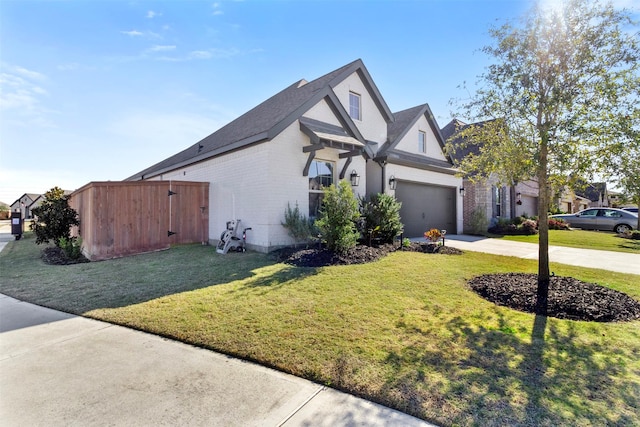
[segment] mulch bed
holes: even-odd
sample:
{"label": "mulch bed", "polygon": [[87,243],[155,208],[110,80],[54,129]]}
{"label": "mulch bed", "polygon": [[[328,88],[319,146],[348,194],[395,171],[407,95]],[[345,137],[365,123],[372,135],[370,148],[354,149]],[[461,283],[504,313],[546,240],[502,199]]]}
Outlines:
{"label": "mulch bed", "polygon": [[[640,302],[621,292],[595,284],[585,282],[569,277],[552,276],[550,281],[548,296],[547,316],[563,319],[603,322],[614,322],[640,320]],[[537,274],[507,273],[505,274],[494,274],[478,276],[469,281],[470,288],[484,298],[499,305],[530,313],[536,313],[537,293]]]}
{"label": "mulch bed", "polygon": [[462,251],[452,247],[423,243],[413,243],[405,248],[397,245],[387,244],[376,246],[358,245],[345,253],[336,253],[324,248],[285,248],[272,253],[278,262],[282,262],[299,267],[320,267],[334,265],[345,265],[369,263],[378,260],[391,253],[399,250],[404,251],[444,254],[462,254]]}
{"label": "mulch bed", "polygon": [[55,265],[67,265],[74,264],[90,262],[87,258],[81,255],[79,259],[70,259],[61,248],[57,247],[46,247],[41,253],[41,258],[46,264]]}

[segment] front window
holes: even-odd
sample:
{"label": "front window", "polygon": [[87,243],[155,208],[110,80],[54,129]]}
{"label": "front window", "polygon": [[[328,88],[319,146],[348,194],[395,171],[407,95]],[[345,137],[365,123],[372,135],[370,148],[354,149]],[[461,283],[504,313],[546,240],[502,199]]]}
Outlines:
{"label": "front window", "polygon": [[496,187],[493,188],[494,208],[494,217],[501,217],[502,215],[502,188],[496,186]]}
{"label": "front window", "polygon": [[356,120],[361,120],[361,96],[358,94],[353,92],[349,92],[349,111],[350,117]]}
{"label": "front window", "polygon": [[420,153],[426,153],[426,133],[422,131],[419,131],[418,144],[418,149]]}
{"label": "front window", "polygon": [[323,195],[323,188],[331,186],[334,182],[335,163],[333,162],[320,160],[313,160],[309,170],[308,178],[309,184],[309,218],[314,219],[318,217]]}

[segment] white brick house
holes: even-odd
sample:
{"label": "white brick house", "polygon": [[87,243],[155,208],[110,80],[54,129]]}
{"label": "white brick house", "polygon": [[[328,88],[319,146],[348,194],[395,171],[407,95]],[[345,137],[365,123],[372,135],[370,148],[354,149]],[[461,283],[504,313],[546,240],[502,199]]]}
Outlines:
{"label": "white brick house", "polygon": [[268,251],[294,243],[281,224],[288,203],[299,206],[303,213],[313,216],[317,213],[320,194],[319,185],[329,185],[343,179],[349,180],[351,173],[359,174],[359,184],[353,187],[354,193],[361,196],[383,192],[394,194],[404,204],[401,214],[405,227],[405,235],[415,237],[432,227],[445,228],[452,233],[462,230],[462,205],[459,190],[462,184],[450,159],[443,154],[444,140],[427,104],[394,114],[390,110],[361,60],[357,60],[312,81],[300,80],[202,140],[175,155],[132,176],[127,180],[176,180],[205,181],[210,183],[209,240],[215,243],[229,220],[240,219],[243,227],[253,228],[246,238],[248,247],[255,250]]}

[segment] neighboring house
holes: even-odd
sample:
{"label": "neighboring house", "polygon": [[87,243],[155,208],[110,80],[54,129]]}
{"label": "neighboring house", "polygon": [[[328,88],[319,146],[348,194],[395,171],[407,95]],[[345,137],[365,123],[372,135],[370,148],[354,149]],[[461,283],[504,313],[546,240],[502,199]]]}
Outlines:
{"label": "neighboring house", "polygon": [[620,199],[620,194],[609,190],[606,182],[600,182],[596,183],[579,183],[574,191],[578,195],[589,200],[589,207],[614,207],[619,205]]}
{"label": "neighboring house", "polygon": [[[42,202],[46,199],[45,195],[38,195],[33,201],[29,207],[29,211],[31,212],[37,207],[41,206]],[[70,195],[74,192],[70,190],[63,190],[64,192],[63,194],[66,196]],[[33,218],[33,213],[32,216]]]}
{"label": "neighboring house", "polygon": [[32,206],[35,200],[41,196],[40,194],[30,193],[25,193],[19,198],[11,204],[11,212],[21,212],[23,219],[32,219],[33,216],[31,212]]}
{"label": "neighboring house", "polygon": [[421,236],[430,228],[446,229],[452,234],[462,230],[462,204],[459,190],[463,183],[450,158],[443,154],[444,140],[427,104],[392,114],[361,59],[357,60],[312,81],[300,80],[190,147],[132,176],[127,180],[185,180],[209,182],[209,241],[215,242],[231,219],[240,219],[243,227],[253,228],[247,235],[247,245],[254,250],[267,251],[295,243],[281,223],[288,203],[299,208],[311,218],[317,216],[322,196],[322,188],[344,179],[352,182],[354,192],[360,196],[383,192],[395,195],[403,204],[401,214],[407,236]]}
{"label": "neighboring house", "polygon": [[[473,182],[468,178],[464,178],[463,182],[464,190],[463,206],[464,232],[474,232],[473,219],[474,213],[482,212],[488,221],[488,225],[494,224],[499,218],[512,219],[519,216],[537,216],[538,186],[536,180],[530,180],[510,186],[502,185],[494,175],[486,179]],[[478,147],[462,146],[463,139],[456,134],[470,125],[454,118],[441,131],[443,137],[457,147],[452,156],[456,166],[465,157]]]}
{"label": "neighboring house", "polygon": [[560,195],[557,201],[557,206],[560,211],[566,213],[575,213],[588,208],[590,205],[591,201],[588,199],[575,193],[574,191],[569,188],[565,188],[563,192]]}
{"label": "neighboring house", "polygon": [[7,204],[3,202],[0,202],[0,220],[2,220],[10,218],[10,209],[11,211],[10,205]]}

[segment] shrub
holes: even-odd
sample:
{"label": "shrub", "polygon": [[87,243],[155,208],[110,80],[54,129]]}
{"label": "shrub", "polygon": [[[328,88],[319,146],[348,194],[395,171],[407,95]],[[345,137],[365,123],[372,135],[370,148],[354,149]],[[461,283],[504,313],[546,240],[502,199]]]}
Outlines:
{"label": "shrub", "polygon": [[81,251],[82,243],[81,238],[75,237],[68,238],[62,237],[58,239],[57,246],[61,248],[67,257],[71,260],[77,260],[83,257],[82,250]]}
{"label": "shrub", "polygon": [[301,213],[297,201],[294,209],[293,210],[288,202],[285,212],[285,221],[281,223],[287,230],[289,235],[294,239],[296,243],[312,240],[317,234],[312,220],[311,220]]}
{"label": "shrub", "polygon": [[525,219],[519,224],[518,228],[523,231],[521,232],[526,235],[530,235],[537,234],[538,230],[538,225],[536,221],[529,219]]}
{"label": "shrub", "polygon": [[550,231],[551,230],[569,230],[569,224],[562,219],[556,218],[549,218],[548,222]]}
{"label": "shrub", "polygon": [[360,231],[367,239],[370,246],[373,238],[378,238],[383,243],[393,243],[395,237],[402,233],[403,229],[403,224],[401,223],[400,214],[401,203],[396,200],[395,197],[387,194],[376,194],[367,199],[360,199],[360,209],[362,221],[360,223]]}
{"label": "shrub", "polygon": [[33,209],[32,212],[37,219],[31,224],[31,228],[34,232],[36,236],[36,244],[48,243],[51,239],[58,247],[60,238],[69,239],[71,227],[75,225],[79,225],[78,213],[68,205],[70,196],[64,195],[64,191],[57,186],[45,193],[45,199],[40,206]]}
{"label": "shrub", "polygon": [[351,189],[350,184],[346,181],[340,181],[338,186],[332,185],[324,190],[324,195],[319,219],[315,221],[315,225],[319,230],[321,239],[326,243],[328,248],[332,251],[342,253],[356,246],[359,235],[357,230],[356,223],[360,216],[358,206],[358,202]]}
{"label": "shrub", "polygon": [[635,240],[640,240],[640,231],[638,230],[634,230],[632,231],[631,231],[624,237]]}
{"label": "shrub", "polygon": [[469,220],[469,233],[475,235],[481,235],[487,232],[489,222],[487,218],[485,210],[480,208],[476,208],[471,214]]}
{"label": "shrub", "polygon": [[538,233],[538,222],[532,219],[516,218],[512,220],[504,218],[499,218],[493,227],[489,228],[489,232],[494,234],[509,235],[532,235]]}
{"label": "shrub", "polygon": [[402,241],[402,247],[407,248],[411,246],[411,240],[408,238],[404,238]]}

